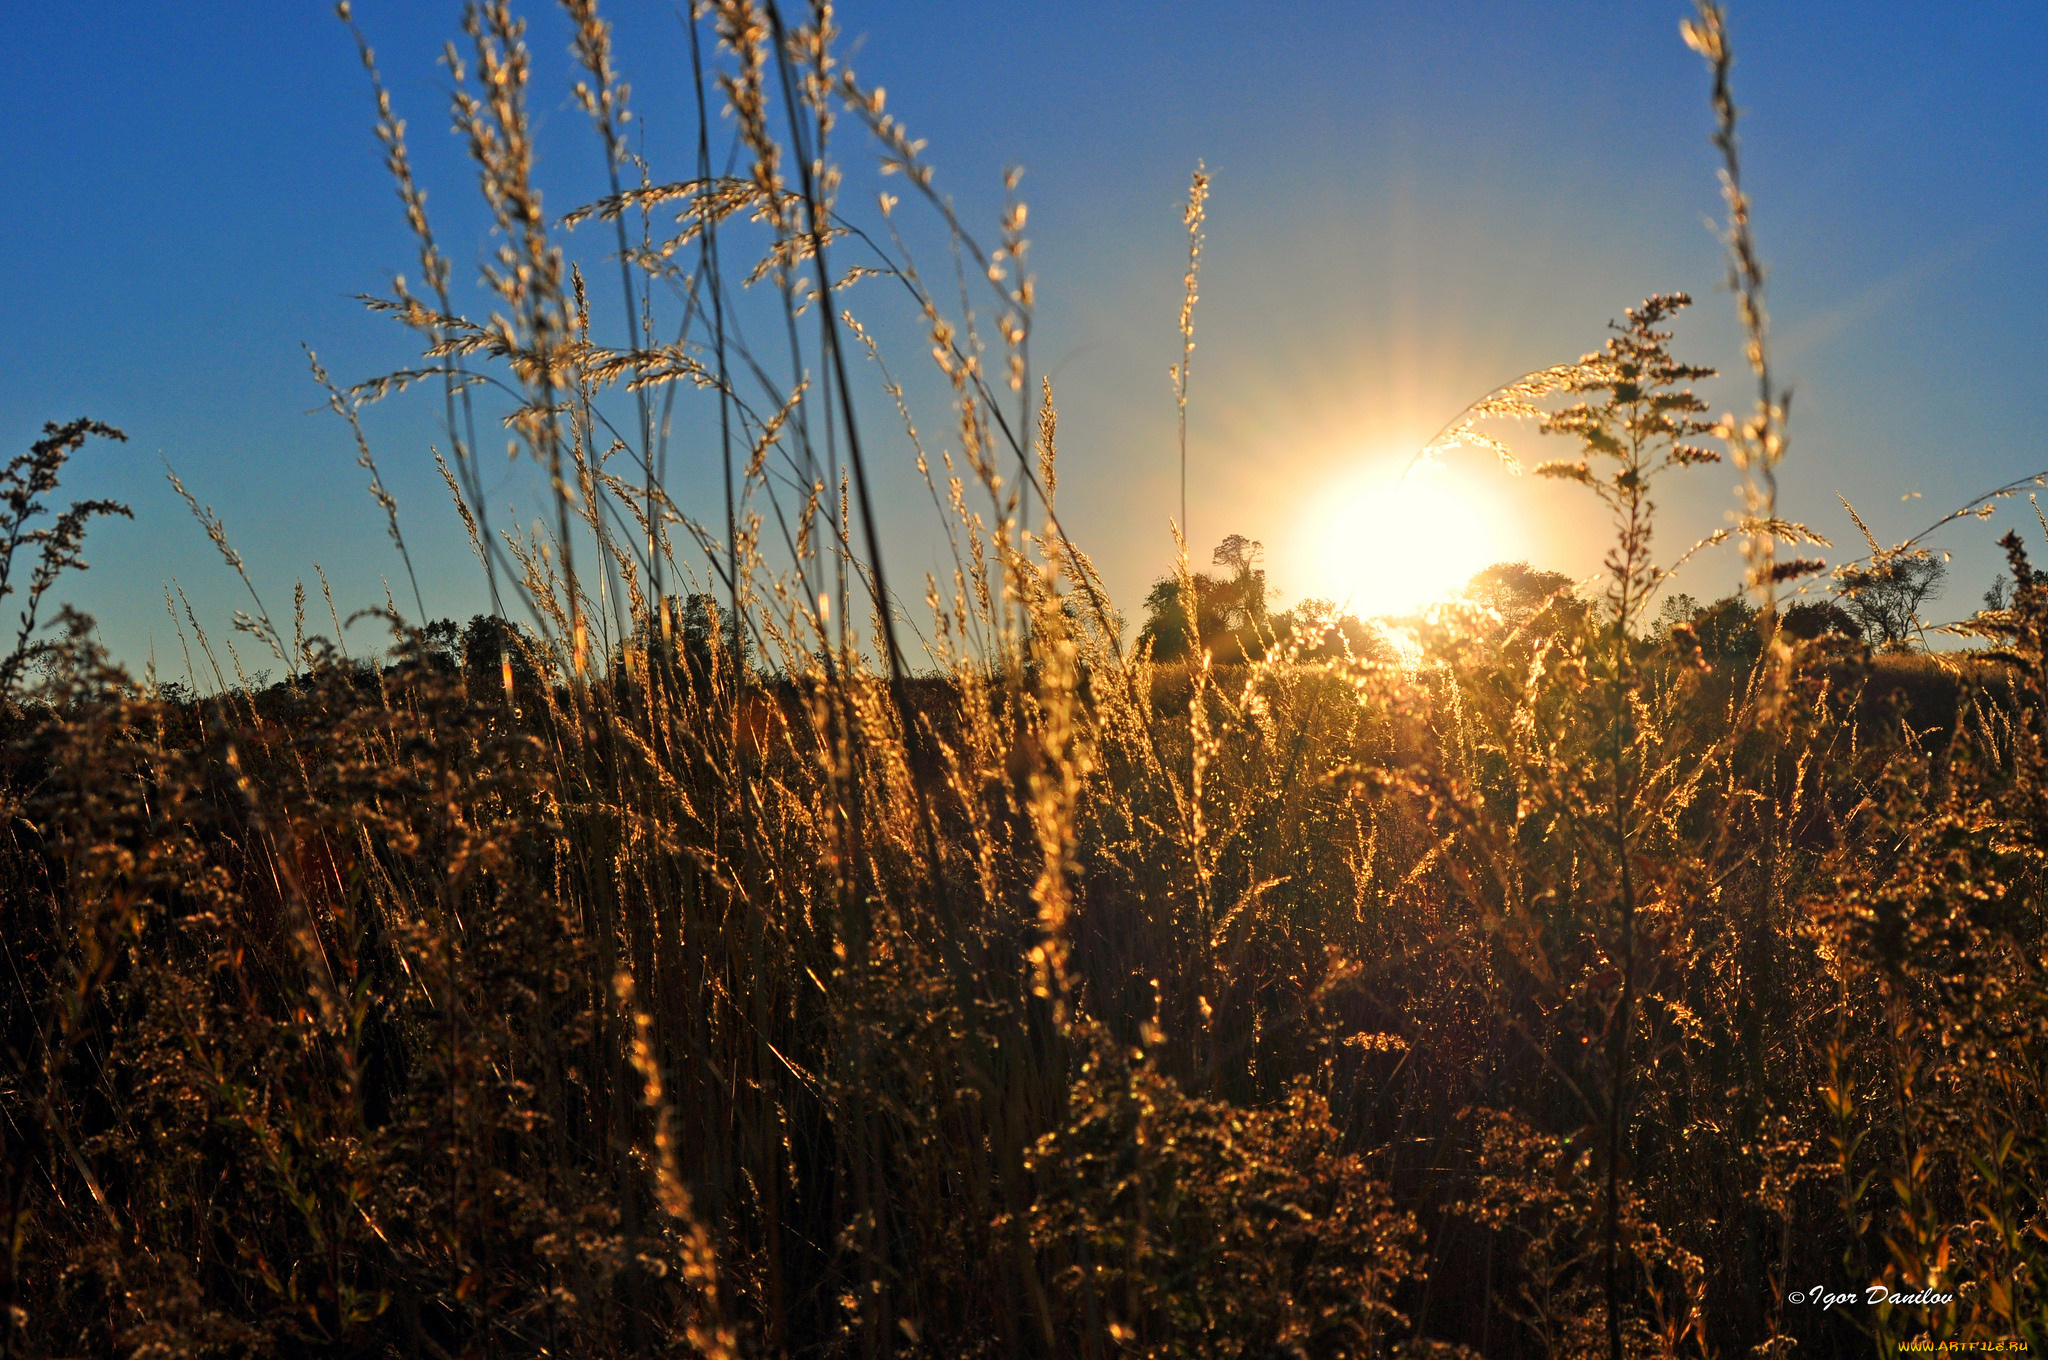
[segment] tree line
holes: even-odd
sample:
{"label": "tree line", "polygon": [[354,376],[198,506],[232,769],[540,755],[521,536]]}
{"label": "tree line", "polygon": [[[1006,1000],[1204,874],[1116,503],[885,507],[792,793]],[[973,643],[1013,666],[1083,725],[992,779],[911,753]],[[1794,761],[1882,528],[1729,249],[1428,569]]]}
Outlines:
{"label": "tree line", "polygon": [[[1222,570],[1163,575],[1154,580],[1143,601],[1145,616],[1137,638],[1156,662],[1184,662],[1200,646],[1219,663],[1242,661],[1274,645],[1295,644],[1303,660],[1327,660],[1343,654],[1386,660],[1394,649],[1378,627],[1326,598],[1306,597],[1284,611],[1269,607],[1279,591],[1268,582],[1262,543],[1233,532],[1211,552],[1211,565]],[[1923,610],[1948,581],[1944,559],[1923,549],[1879,551],[1866,561],[1839,569],[1829,595],[1797,599],[1781,611],[1778,625],[1799,638],[1837,637],[1891,652],[1925,644]],[[1473,575],[1460,593],[1465,602],[1493,611],[1508,627],[1520,626],[1549,605],[1591,608],[1565,574],[1514,561],[1496,563]],[[1651,631],[1660,635],[1676,628],[1688,628],[1707,654],[1734,657],[1754,650],[1758,609],[1737,593],[1704,603],[1682,592],[1665,596]],[[2001,575],[1982,598],[1986,611],[2006,609],[2011,586]]]}

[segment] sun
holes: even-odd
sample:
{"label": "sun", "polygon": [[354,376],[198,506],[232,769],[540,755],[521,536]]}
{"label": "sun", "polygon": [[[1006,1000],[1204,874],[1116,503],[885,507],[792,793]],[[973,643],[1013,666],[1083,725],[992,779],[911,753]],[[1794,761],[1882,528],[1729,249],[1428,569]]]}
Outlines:
{"label": "sun", "polygon": [[1455,594],[1477,572],[1512,555],[1507,537],[1493,510],[1491,499],[1448,467],[1417,465],[1404,477],[1393,471],[1334,488],[1311,513],[1313,539],[1320,547],[1320,593],[1327,593],[1342,609],[1366,617],[1400,616]]}

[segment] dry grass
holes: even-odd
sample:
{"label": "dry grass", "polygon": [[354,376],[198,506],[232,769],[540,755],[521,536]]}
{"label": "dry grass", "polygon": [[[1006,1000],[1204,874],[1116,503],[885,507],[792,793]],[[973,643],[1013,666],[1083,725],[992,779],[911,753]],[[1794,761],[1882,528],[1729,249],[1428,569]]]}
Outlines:
{"label": "dry grass", "polygon": [[[1581,400],[1546,417],[1581,453],[1546,470],[1593,486],[1617,521],[1608,598],[1552,598],[1511,628],[1478,609],[1438,617],[1413,663],[1339,655],[1314,636],[1237,638],[1231,666],[1126,653],[1100,580],[1058,526],[1052,393],[1030,382],[1021,206],[986,252],[955,221],[909,135],[834,57],[828,17],[718,0],[700,19],[698,88],[729,104],[748,172],[657,182],[623,150],[627,97],[594,5],[571,2],[588,111],[616,188],[576,219],[613,230],[633,333],[606,344],[533,180],[522,29],[500,2],[470,6],[454,106],[498,226],[491,319],[459,317],[393,112],[378,110],[430,292],[380,303],[422,341],[418,369],[333,397],[340,412],[417,380],[440,384],[451,438],[447,480],[495,593],[531,622],[394,632],[384,666],[251,616],[293,678],[199,697],[122,674],[74,616],[7,712],[4,1024],[5,1355],[1243,1357],[1890,1354],[1909,1339],[2047,1342],[2042,851],[2048,820],[2048,590],[2013,542],[2011,608],[1978,617],[1994,657],[1945,667],[1761,629],[1746,650],[1644,625],[1660,574],[1646,479],[1700,462],[1698,417],[1653,298],[1599,355],[1549,379]],[[955,574],[926,584],[925,657],[913,667],[866,507],[873,434],[854,423],[848,252],[912,300],[954,403],[942,449],[903,433],[953,531]],[[892,202],[864,235],[837,208],[827,138],[849,115],[874,137],[984,294],[991,342],[915,270]],[[1752,482],[1751,560],[1760,589],[1803,569],[1772,556],[1783,411],[1765,366],[1760,284],[1722,99],[1737,276],[1762,398],[1731,439]],[[556,496],[550,536],[493,533],[475,489],[483,379]],[[666,500],[671,402],[715,404],[729,495],[708,528]],[[779,370],[737,340],[746,257],[798,362]],[[1794,1293],[1877,1281],[1945,1302],[1822,1309]],[[1726,85],[1726,45],[1710,7],[1696,36]],[[674,599],[694,557],[716,588]],[[670,283],[691,300],[655,329]]]}

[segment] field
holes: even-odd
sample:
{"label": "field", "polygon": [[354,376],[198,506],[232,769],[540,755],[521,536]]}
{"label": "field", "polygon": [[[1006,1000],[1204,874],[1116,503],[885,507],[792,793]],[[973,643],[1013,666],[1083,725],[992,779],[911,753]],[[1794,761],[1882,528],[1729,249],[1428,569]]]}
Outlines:
{"label": "field", "polygon": [[[414,288],[379,304],[420,340],[416,369],[332,396],[337,414],[413,386],[446,406],[448,489],[501,609],[459,626],[388,614],[389,650],[351,658],[333,601],[237,625],[285,678],[254,681],[226,642],[187,622],[204,692],[124,671],[56,595],[102,502],[47,515],[67,459],[110,429],[59,425],[0,478],[0,590],[30,608],[5,668],[0,1099],[0,1353],[8,1356],[1413,1357],[1894,1355],[1931,1342],[2020,1351],[2048,1346],[2048,863],[2048,582],[2008,536],[2009,595],[1967,621],[1970,648],[1932,652],[1910,606],[1930,549],[1883,545],[1827,577],[1774,502],[1785,438],[1718,9],[1704,2],[1689,35],[1711,72],[1753,409],[1715,420],[1669,346],[1685,297],[1647,298],[1585,358],[1492,393],[1448,429],[1436,457],[1493,418],[1539,421],[1569,455],[1534,470],[1597,497],[1613,524],[1607,577],[1589,590],[1524,569],[1415,618],[1398,645],[1362,620],[1267,611],[1245,544],[1162,581],[1135,642],[1084,550],[1060,529],[1057,409],[1024,364],[1033,301],[1018,210],[986,247],[954,221],[906,131],[835,63],[830,34],[744,0],[707,6],[696,93],[731,108],[742,172],[637,183],[607,29],[591,0],[567,0],[614,192],[573,218],[609,252],[572,263],[534,192],[521,29],[497,0],[471,7],[455,109],[495,223],[492,319],[459,316],[397,117],[379,94],[380,135],[420,246]],[[954,410],[944,442],[857,420],[848,377],[880,343],[838,302],[836,175],[815,151],[836,120],[872,138],[986,295],[978,322],[896,257]],[[1666,610],[1654,505],[1722,466],[1745,486],[1743,597]],[[952,580],[900,580],[868,510],[868,466],[915,456],[952,528]],[[522,454],[552,480],[557,521],[538,536],[493,529],[480,494],[475,410],[494,389]],[[653,451],[675,401],[716,408],[728,497],[706,518],[670,504]],[[749,403],[726,319],[770,290],[815,383]],[[1205,182],[1190,191],[1179,401],[1189,401]],[[650,318],[619,348],[594,340],[584,270]],[[671,343],[651,317],[677,270],[694,280]],[[687,557],[715,584],[678,591]]]}

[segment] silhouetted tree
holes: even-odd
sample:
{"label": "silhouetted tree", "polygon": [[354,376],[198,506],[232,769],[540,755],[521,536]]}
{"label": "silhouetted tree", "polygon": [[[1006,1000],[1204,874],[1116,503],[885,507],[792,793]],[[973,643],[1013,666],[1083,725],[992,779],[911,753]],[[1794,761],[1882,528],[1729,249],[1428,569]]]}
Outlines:
{"label": "silhouetted tree", "polygon": [[1920,628],[1919,610],[1926,600],[1938,592],[1948,576],[1945,562],[1925,549],[1889,549],[1874,554],[1867,565],[1852,565],[1836,571],[1836,586],[1841,607],[1859,624],[1863,636],[1873,643],[1893,650],[1907,647]]}
{"label": "silhouetted tree", "polygon": [[1666,597],[1661,603],[1658,621],[1654,631],[1660,634],[1668,633],[1672,628],[1686,624],[1700,612],[1701,607],[1698,601],[1688,593],[1679,592]]}
{"label": "silhouetted tree", "polygon": [[1474,603],[1493,609],[1511,626],[1519,626],[1554,599],[1575,599],[1572,578],[1560,573],[1535,568],[1525,561],[1496,563],[1474,575],[1464,590],[1465,597]]}
{"label": "silhouetted tree", "polygon": [[1341,614],[1334,602],[1325,598],[1309,597],[1299,601],[1289,610],[1275,617],[1273,624],[1276,636],[1299,639],[1301,657],[1305,660],[1332,660],[1347,654],[1371,660],[1384,661],[1394,659],[1394,648],[1377,628],[1354,614]]}
{"label": "silhouetted tree", "polygon": [[1264,555],[1263,543],[1232,533],[1212,552],[1212,564],[1229,568],[1233,575],[1225,584],[1228,589],[1225,623],[1229,627],[1242,627],[1263,622],[1266,615],[1266,578],[1264,570],[1258,566]]}
{"label": "silhouetted tree", "polygon": [[530,707],[540,698],[545,682],[532,661],[530,637],[517,625],[495,615],[477,614],[462,629],[460,645],[468,697],[472,702],[505,701],[508,697],[518,707]]}
{"label": "silhouetted tree", "polygon": [[1156,579],[1143,602],[1147,617],[1138,634],[1140,645],[1149,645],[1155,661],[1178,661],[1190,656],[1197,638],[1214,639],[1225,633],[1224,585],[1206,573],[1193,573],[1188,581],[1195,600],[1195,617],[1191,629],[1186,595],[1178,578],[1170,575]]}
{"label": "silhouetted tree", "polygon": [[1235,635],[1267,624],[1267,576],[1258,564],[1264,552],[1262,543],[1233,533],[1212,552],[1212,563],[1232,571],[1227,579],[1200,572],[1190,574],[1196,614],[1191,631],[1181,584],[1177,576],[1163,576],[1154,581],[1144,601],[1147,617],[1138,637],[1141,643],[1150,643],[1155,661],[1181,660],[1191,655],[1196,640],[1228,660],[1246,653],[1246,639]]}
{"label": "silhouetted tree", "polygon": [[1756,624],[1758,609],[1738,592],[1703,605],[1687,594],[1677,593],[1664,599],[1653,635],[1662,638],[1674,638],[1697,645],[1701,657],[1712,663],[1752,663],[1760,653],[1761,637]]}
{"label": "silhouetted tree", "polygon": [[722,665],[732,667],[735,673],[743,676],[751,670],[753,641],[744,627],[736,626],[714,595],[699,592],[690,594],[682,603],[679,615],[682,655],[693,676],[701,680],[713,674],[714,643],[722,643]]}
{"label": "silhouetted tree", "polygon": [[1781,617],[1780,628],[1793,636],[1809,640],[1830,634],[1859,639],[1863,636],[1862,626],[1836,603],[1824,600],[1803,600],[1789,606]]}
{"label": "silhouetted tree", "polygon": [[1731,594],[1699,609],[1688,622],[1704,656],[1711,662],[1747,666],[1760,655],[1762,637],[1757,624],[1758,608],[1740,594]]}
{"label": "silhouetted tree", "polygon": [[421,630],[423,651],[430,664],[445,674],[453,674],[466,666],[466,650],[463,643],[464,627],[451,619],[440,619],[425,624]]}

